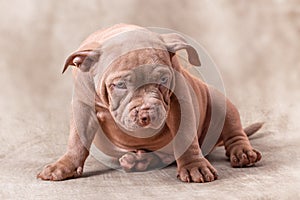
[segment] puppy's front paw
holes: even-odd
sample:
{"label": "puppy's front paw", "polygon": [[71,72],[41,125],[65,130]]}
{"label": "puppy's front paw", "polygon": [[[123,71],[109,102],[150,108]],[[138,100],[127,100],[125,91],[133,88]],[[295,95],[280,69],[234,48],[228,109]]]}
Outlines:
{"label": "puppy's front paw", "polygon": [[146,152],[143,150],[138,150],[135,152],[129,152],[122,156],[119,160],[119,162],[124,171],[129,172],[137,171],[139,172],[146,171],[146,170],[154,168],[158,166],[160,162],[160,158],[156,155],[154,153]]}
{"label": "puppy's front paw", "polygon": [[45,166],[43,170],[37,175],[37,178],[39,178],[43,180],[58,181],[63,180],[69,178],[73,178],[78,177],[82,175],[83,169],[82,167],[77,167],[71,162],[67,159],[65,159],[63,158],[52,164]]}
{"label": "puppy's front paw", "polygon": [[243,145],[239,145],[239,146],[234,147],[229,154],[230,156],[230,160],[232,167],[240,167],[251,166],[253,165],[260,160],[261,160],[262,156],[260,152],[252,148],[251,146],[247,145],[248,146]]}
{"label": "puppy's front paw", "polygon": [[189,163],[189,164],[181,166],[178,166],[178,171],[177,178],[184,182],[195,182],[199,183],[210,182],[216,180],[218,176],[217,171],[209,162],[207,159],[203,158],[200,159],[194,162]]}

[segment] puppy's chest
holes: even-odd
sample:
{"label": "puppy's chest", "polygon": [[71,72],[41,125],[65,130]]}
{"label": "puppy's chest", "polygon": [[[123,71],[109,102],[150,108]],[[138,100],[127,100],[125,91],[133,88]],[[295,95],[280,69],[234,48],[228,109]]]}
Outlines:
{"label": "puppy's chest", "polygon": [[167,126],[164,126],[160,131],[155,134],[151,135],[148,137],[139,137],[138,135],[134,135],[134,136],[121,130],[121,129],[114,120],[108,111],[97,112],[97,116],[103,132],[110,141],[111,142],[118,147],[125,150],[130,151],[139,149],[143,149],[151,151],[154,151],[160,149],[165,146],[172,140],[172,136]]}

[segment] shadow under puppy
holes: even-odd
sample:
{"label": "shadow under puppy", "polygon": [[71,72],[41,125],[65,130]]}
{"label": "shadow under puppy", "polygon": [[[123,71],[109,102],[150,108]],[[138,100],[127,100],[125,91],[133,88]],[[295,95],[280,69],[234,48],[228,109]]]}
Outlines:
{"label": "shadow under puppy", "polygon": [[[37,176],[44,180],[61,180],[82,175],[84,163],[89,154],[92,143],[105,154],[117,159],[125,171],[142,171],[167,165],[176,161],[178,172],[177,177],[184,182],[209,182],[217,179],[217,171],[204,156],[201,147],[205,138],[213,134],[217,136],[213,146],[223,144],[233,167],[241,167],[253,165],[261,159],[261,154],[251,146],[247,136],[257,131],[262,124],[254,124],[244,130],[241,124],[239,114],[234,105],[222,94],[195,77],[182,67],[178,59],[177,50],[186,50],[189,64],[196,66],[200,66],[200,60],[196,50],[178,34],[158,34],[144,28],[132,25],[121,24],[96,32],[89,36],[75,52],[68,57],[65,64],[64,72],[70,64],[74,66],[73,71],[75,88],[72,103],[72,112],[70,126],[70,134],[67,151],[58,161],[45,167]],[[208,132],[210,126],[221,126],[220,134]],[[221,116],[216,123],[213,117],[213,108]]]}

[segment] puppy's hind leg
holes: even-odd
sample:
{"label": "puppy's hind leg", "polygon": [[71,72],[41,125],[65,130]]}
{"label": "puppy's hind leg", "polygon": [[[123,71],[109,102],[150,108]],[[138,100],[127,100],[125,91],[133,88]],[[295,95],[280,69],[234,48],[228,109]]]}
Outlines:
{"label": "puppy's hind leg", "polygon": [[221,134],[222,139],[226,150],[226,156],[228,156],[233,167],[241,167],[250,166],[262,159],[261,153],[252,147],[246,133],[247,129],[243,130],[240,120],[240,117],[238,112],[234,105],[227,99],[226,107],[227,106],[226,110],[226,114],[224,128]]}

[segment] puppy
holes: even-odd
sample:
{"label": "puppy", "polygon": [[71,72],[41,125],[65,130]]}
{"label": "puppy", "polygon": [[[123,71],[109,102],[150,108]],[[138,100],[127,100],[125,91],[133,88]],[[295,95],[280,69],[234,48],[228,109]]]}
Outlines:
{"label": "puppy", "polygon": [[142,171],[165,166],[175,161],[177,165],[177,177],[184,182],[209,182],[217,179],[217,171],[204,156],[215,146],[224,145],[232,167],[239,167],[249,166],[261,160],[261,153],[252,147],[247,136],[257,131],[263,124],[256,123],[244,130],[241,124],[239,114],[235,107],[224,95],[191,74],[180,62],[178,50],[186,50],[189,64],[195,66],[200,66],[199,56],[195,48],[185,41],[181,35],[172,33],[168,34],[159,34],[138,26],[120,24],[110,28],[98,31],[89,36],[76,51],[67,58],[63,72],[71,65],[73,66],[74,90],[70,128],[70,134],[67,152],[56,162],[45,167],[37,176],[43,180],[62,180],[82,175],[84,163],[89,154],[91,145],[110,157],[119,161],[120,166],[126,171]]}

